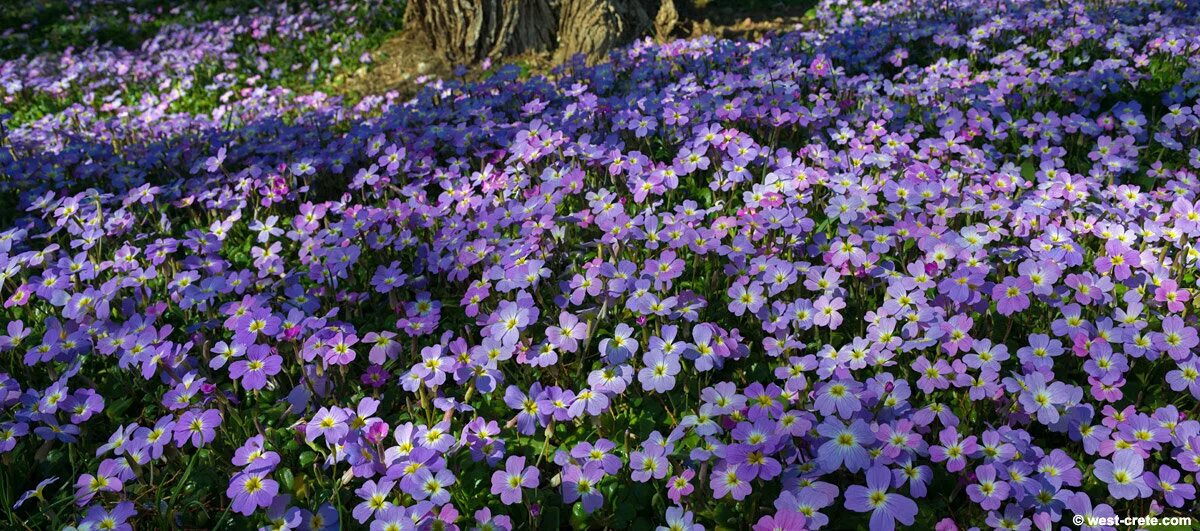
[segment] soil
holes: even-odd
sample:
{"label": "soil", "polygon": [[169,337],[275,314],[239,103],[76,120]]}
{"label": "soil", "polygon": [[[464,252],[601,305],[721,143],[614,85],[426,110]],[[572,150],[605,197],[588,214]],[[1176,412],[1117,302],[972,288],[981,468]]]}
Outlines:
{"label": "soil", "polygon": [[401,31],[386,40],[376,49],[370,52],[374,63],[370,68],[360,70],[346,80],[339,91],[350,96],[379,95],[394,90],[406,97],[411,96],[427,79],[446,78],[452,74],[452,68],[421,39],[413,33]]}
{"label": "soil", "polygon": [[[694,38],[707,35],[736,40],[758,39],[768,32],[790,30],[810,20],[809,9],[815,4],[815,0],[785,0],[776,2],[749,0],[717,0],[709,3],[699,2],[687,9],[682,9],[679,14],[680,19],[670,36],[674,38]],[[358,71],[345,80],[338,92],[351,97],[383,94],[393,90],[405,99],[412,96],[425,83],[433,79],[455,76],[454,68],[433,51],[424,40],[412,33],[400,31],[371,52],[374,64],[369,68]],[[548,72],[554,64],[551,54],[525,54],[514,57],[505,57],[501,61],[519,65],[527,72]],[[469,80],[481,77],[485,72],[478,64],[466,69],[465,78]]]}

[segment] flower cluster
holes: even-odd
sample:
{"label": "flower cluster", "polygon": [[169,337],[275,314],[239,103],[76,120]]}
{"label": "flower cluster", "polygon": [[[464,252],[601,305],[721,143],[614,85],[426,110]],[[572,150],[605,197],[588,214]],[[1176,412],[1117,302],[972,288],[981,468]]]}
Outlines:
{"label": "flower cluster", "polygon": [[1058,529],[1077,515],[1184,514],[1194,508],[1200,460],[1200,330],[1196,272],[1200,256],[1200,6],[1164,1],[1077,2],[914,0],[882,4],[837,0],[819,5],[813,26],[742,43],[706,38],[627,47],[596,66],[570,61],[545,78],[502,66],[480,81],[435,80],[408,103],[371,100],[351,109],[332,99],[289,118],[276,114],[123,144],[77,134],[49,149],[12,130],[0,159],[9,211],[0,238],[4,331],[0,339],[0,447],[16,512],[33,525],[112,529],[223,526],[370,530],[659,527],[664,530],[872,527]]}
{"label": "flower cluster", "polygon": [[152,140],[239,125],[268,117],[331,109],[328,96],[297,93],[293,88],[323,88],[350,69],[369,64],[374,60],[366,49],[376,37],[392,29],[400,18],[403,3],[392,0],[372,0],[368,2],[328,2],[300,6],[284,3],[228,13],[205,7],[205,2],[166,10],[162,5],[129,6],[118,21],[130,35],[145,36],[134,48],[96,41],[85,48],[49,49],[50,38],[41,47],[6,59],[0,54],[0,116],[5,110],[15,115],[11,122],[10,142],[57,151],[79,136],[101,144],[139,144]]}

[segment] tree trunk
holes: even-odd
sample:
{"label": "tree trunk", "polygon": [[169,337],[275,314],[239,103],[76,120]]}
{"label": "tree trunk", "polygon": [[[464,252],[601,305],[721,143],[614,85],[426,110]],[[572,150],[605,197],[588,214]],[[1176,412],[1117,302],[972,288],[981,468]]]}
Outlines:
{"label": "tree trunk", "polygon": [[610,49],[626,44],[643,35],[665,38],[677,20],[673,0],[408,0],[405,16],[405,31],[418,31],[430,46],[452,64],[471,64],[486,58],[516,55],[529,52],[553,52],[556,59],[563,60],[581,52],[591,60],[601,59]]}

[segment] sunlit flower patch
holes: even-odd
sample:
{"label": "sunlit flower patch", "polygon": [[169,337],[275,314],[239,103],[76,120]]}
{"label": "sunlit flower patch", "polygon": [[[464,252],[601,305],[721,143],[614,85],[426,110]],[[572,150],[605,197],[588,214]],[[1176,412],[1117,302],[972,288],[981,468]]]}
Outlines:
{"label": "sunlit flower patch", "polygon": [[[300,109],[156,131],[149,125],[121,141],[62,129],[61,144],[45,145],[25,126],[7,130],[0,162],[7,208],[0,245],[4,327],[0,342],[0,495],[13,521],[39,528],[500,529],[557,528],[712,529],[1059,529],[1078,516],[1192,515],[1200,460],[1200,349],[1196,271],[1200,253],[1200,31],[1197,7],[1174,2],[1065,3],[922,1],[875,4],[828,2],[818,7],[815,27],[740,43],[706,38],[623,49],[598,66],[570,62],[544,78],[501,66],[480,82],[434,81],[405,104],[378,98],[347,109],[340,100],[315,97]],[[250,90],[231,106],[265,107]]]}

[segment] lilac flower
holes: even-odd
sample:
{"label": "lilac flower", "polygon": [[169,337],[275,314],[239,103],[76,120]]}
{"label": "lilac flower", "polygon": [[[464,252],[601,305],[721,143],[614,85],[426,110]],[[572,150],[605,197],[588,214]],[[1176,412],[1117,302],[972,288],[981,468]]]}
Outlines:
{"label": "lilac flower", "polygon": [[137,514],[134,504],[128,501],[119,502],[111,511],[106,510],[100,505],[93,505],[88,511],[81,523],[96,529],[101,529],[115,531],[132,531],[133,527],[128,520]]}
{"label": "lilac flower", "polygon": [[354,507],[352,515],[359,523],[363,523],[395,506],[388,499],[395,485],[394,482],[385,480],[378,483],[372,480],[368,480],[359,488],[354,491],[363,501]]}
{"label": "lilac flower", "polygon": [[835,329],[839,327],[843,320],[843,318],[839,310],[845,308],[846,304],[841,298],[831,298],[827,296],[821,296],[814,302],[813,309],[814,314],[813,321],[814,325]]}
{"label": "lilac flower", "polygon": [[525,467],[525,458],[521,456],[510,456],[505,465],[505,470],[494,472],[492,476],[491,494],[500,496],[502,503],[507,504],[518,503],[522,497],[522,488],[536,488],[539,481],[539,473],[536,467]]}
{"label": "lilac flower", "polygon": [[587,324],[583,323],[575,316],[566,312],[561,312],[559,326],[552,326],[547,328],[547,337],[552,344],[561,349],[567,352],[575,352],[578,348],[578,342],[587,336]]}
{"label": "lilac flower", "polygon": [[992,289],[992,298],[996,301],[998,313],[1007,316],[1025,310],[1031,304],[1027,295],[1032,291],[1032,283],[1024,277],[1008,277]]}
{"label": "lilac flower", "polygon": [[975,436],[969,436],[962,440],[954,427],[949,427],[942,430],[939,435],[940,445],[934,445],[929,448],[931,459],[935,462],[946,462],[948,471],[955,472],[962,470],[966,465],[966,458],[976,453],[978,449]]}
{"label": "lilac flower", "polygon": [[506,345],[515,344],[522,330],[530,324],[531,313],[528,308],[522,307],[519,303],[510,301],[502,301],[495,315],[495,322],[489,330],[492,336]]}
{"label": "lilac flower", "polygon": [[1136,452],[1129,450],[1115,452],[1112,460],[1103,459],[1096,461],[1094,474],[1099,479],[1107,484],[1109,492],[1115,499],[1132,499],[1147,497],[1151,494],[1151,489],[1143,477],[1143,460]]}
{"label": "lilac flower", "polygon": [[1038,420],[1044,424],[1051,424],[1057,422],[1060,416],[1057,406],[1065,403],[1068,397],[1066,385],[1060,382],[1048,382],[1044,375],[1040,373],[1034,373],[1026,376],[1024,380],[1025,390],[1020,394],[1019,401],[1026,412],[1037,416]]}
{"label": "lilac flower", "polygon": [[869,454],[865,446],[876,439],[863,421],[857,419],[846,425],[832,418],[827,418],[823,423],[817,426],[817,433],[829,439],[822,444],[818,450],[817,462],[821,464],[823,469],[827,471],[833,471],[843,467],[852,472],[866,468],[870,463]]}
{"label": "lilac flower", "polygon": [[679,373],[681,368],[678,358],[678,354],[665,353],[660,350],[650,350],[644,354],[643,359],[645,366],[638,373],[639,380],[647,391],[652,391],[662,393],[669,391],[675,386],[675,376]]}
{"label": "lilac flower", "polygon": [[666,525],[656,527],[655,531],[703,531],[703,525],[694,523],[694,516],[692,512],[678,506],[668,507],[665,515]]}
{"label": "lilac flower", "polygon": [[563,502],[568,503],[573,503],[578,500],[582,500],[584,510],[590,514],[600,508],[603,504],[603,496],[599,489],[598,484],[604,475],[599,462],[589,462],[582,466],[570,465],[565,468],[562,477],[562,486]]}
{"label": "lilac flower", "polygon": [[[514,519],[494,514],[478,491],[490,474],[501,503],[531,500],[516,523],[544,521],[566,509],[643,515],[653,500],[621,494],[633,482],[662,480],[669,501],[666,530],[714,527],[712,508],[732,499],[754,529],[846,527],[833,505],[872,513],[872,529],[916,522],[914,500],[952,485],[980,508],[922,518],[938,529],[1063,527],[1067,516],[1160,513],[1195,502],[1185,474],[1200,471],[1200,424],[1182,403],[1200,395],[1200,343],[1193,308],[1200,221],[1197,79],[1194,10],[1187,2],[1053,3],[820,2],[806,27],[760,38],[635,41],[600,61],[571,61],[547,77],[484,61],[484,76],[417,79],[420,90],[345,99],[314,91],[375,60],[365,47],[393,28],[404,3],[331,1],[206,12],[73,2],[71,25],[126,27],[139,44],[94,42],[105,28],[55,40],[57,21],[18,11],[0,41],[0,189],[12,214],[0,229],[0,287],[8,321],[0,347],[11,363],[0,376],[0,454],[49,474],[70,463],[76,508],[56,515],[81,527],[152,527],[133,508],[181,470],[233,478],[225,501],[195,482],[189,507],[229,504],[234,527],[337,529],[341,509],[308,496],[329,486],[357,494],[350,515],[373,530],[513,528]],[[549,500],[532,480],[545,459],[566,501]],[[188,507],[156,508],[189,525]],[[600,511],[609,490],[618,493],[616,512]],[[1090,497],[1100,481],[1112,506]],[[860,469],[868,481],[844,492]],[[45,500],[35,488],[18,501]]]}
{"label": "lilac flower", "polygon": [[728,496],[737,501],[744,499],[753,490],[750,482],[749,471],[735,464],[729,464],[724,467],[713,470],[713,478],[711,483],[714,498],[720,499]]}
{"label": "lilac flower", "polygon": [[247,471],[238,474],[231,479],[226,495],[232,499],[232,510],[247,516],[252,514],[259,508],[269,506],[277,494],[279,486],[277,482],[266,477],[264,472],[256,471]]}
{"label": "lilac flower", "polygon": [[194,447],[199,448],[213,441],[216,435],[216,428],[222,424],[222,418],[220,412],[214,409],[209,409],[199,413],[192,410],[185,411],[174,424],[174,443],[181,448],[185,443],[189,443]]}
{"label": "lilac flower", "polygon": [[1176,360],[1182,360],[1200,344],[1200,336],[1194,328],[1186,326],[1181,317],[1172,315],[1165,318],[1162,323],[1162,331],[1154,336],[1154,346]]}
{"label": "lilac flower", "polygon": [[266,386],[267,378],[280,372],[282,365],[282,357],[272,353],[269,347],[262,345],[254,345],[247,350],[246,359],[235,361],[230,367],[230,376],[241,380],[243,386],[248,390],[257,390]]}
{"label": "lilac flower", "polygon": [[348,418],[347,414],[339,408],[335,407],[330,409],[322,408],[316,412],[305,428],[305,439],[310,442],[320,437],[324,437],[327,443],[334,444],[340,441],[348,432],[349,428],[346,422]]}
{"label": "lilac flower", "polygon": [[101,463],[95,475],[84,473],[78,478],[75,484],[75,501],[77,505],[85,505],[91,501],[96,494],[104,492],[119,492],[124,488],[124,481],[120,476],[116,460],[108,459]]}
{"label": "lilac flower", "polygon": [[1104,504],[1093,506],[1091,500],[1086,493],[1081,492],[1072,494],[1067,497],[1067,508],[1076,515],[1081,516],[1084,524],[1080,526],[1080,530],[1098,531],[1107,527],[1093,525],[1090,523],[1100,521],[1117,516],[1110,505]]}
{"label": "lilac flower", "polygon": [[981,508],[988,510],[997,510],[1003,501],[1009,496],[1010,486],[1005,481],[997,481],[995,468],[991,465],[984,465],[975,469],[976,482],[967,487],[967,492],[972,501],[980,504]]}
{"label": "lilac flower", "polygon": [[1196,498],[1196,490],[1194,486],[1180,481],[1180,472],[1166,465],[1161,465],[1157,475],[1147,471],[1143,477],[1145,481],[1152,489],[1163,493],[1164,498],[1168,505],[1177,508]]}
{"label": "lilac flower", "polygon": [[669,472],[669,466],[663,447],[649,446],[641,450],[635,451],[630,454],[631,479],[638,482],[645,482],[651,479],[663,479]]}
{"label": "lilac flower", "polygon": [[729,309],[735,316],[740,316],[747,311],[754,313],[758,311],[762,306],[764,301],[762,286],[756,283],[738,283],[730,287],[727,293],[731,300],[729,304]]}
{"label": "lilac flower", "polygon": [[417,500],[428,500],[435,504],[444,504],[450,500],[451,495],[447,488],[455,483],[455,476],[447,470],[432,471],[428,468],[421,468],[414,476],[411,482],[412,488],[406,490]]}
{"label": "lilac flower", "polygon": [[31,499],[36,498],[44,502],[45,498],[44,492],[46,487],[58,482],[60,478],[56,476],[52,476],[39,482],[37,486],[23,493],[13,504],[13,509],[17,509]]}
{"label": "lilac flower", "polygon": [[611,364],[618,364],[628,359],[637,352],[639,346],[637,341],[632,339],[633,329],[624,323],[617,325],[612,338],[607,338],[601,341],[599,345],[600,350]]}
{"label": "lilac flower", "polygon": [[871,513],[870,524],[872,530],[893,530],[897,521],[905,525],[912,525],[918,507],[911,499],[895,493],[888,493],[891,481],[891,473],[885,466],[876,465],[866,471],[867,487],[853,485],[847,488],[845,495],[845,507],[853,511]]}

